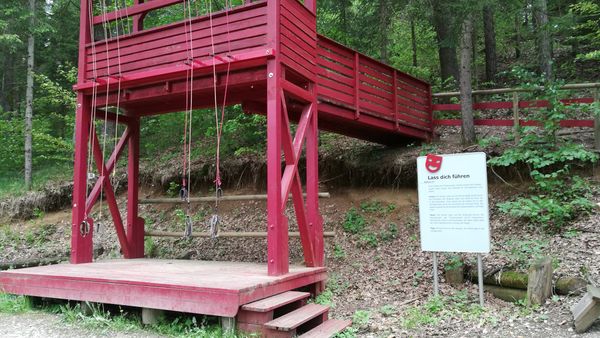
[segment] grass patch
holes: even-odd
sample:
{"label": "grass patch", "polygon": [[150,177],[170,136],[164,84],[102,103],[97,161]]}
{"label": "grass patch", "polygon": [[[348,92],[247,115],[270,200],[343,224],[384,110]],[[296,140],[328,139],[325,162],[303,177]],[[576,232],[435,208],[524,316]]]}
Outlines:
{"label": "grass patch", "polygon": [[404,313],[401,325],[407,329],[413,329],[426,326],[435,326],[443,319],[454,319],[464,321],[479,321],[483,320],[489,322],[493,325],[497,322],[496,318],[486,312],[486,310],[479,305],[476,299],[470,299],[467,291],[459,291],[449,296],[437,296],[431,298],[421,305],[409,307]]}
{"label": "grass patch", "polygon": [[9,313],[13,314],[20,313],[24,313],[32,310],[32,305],[30,301],[27,297],[22,296],[18,296],[0,293],[0,313]]}

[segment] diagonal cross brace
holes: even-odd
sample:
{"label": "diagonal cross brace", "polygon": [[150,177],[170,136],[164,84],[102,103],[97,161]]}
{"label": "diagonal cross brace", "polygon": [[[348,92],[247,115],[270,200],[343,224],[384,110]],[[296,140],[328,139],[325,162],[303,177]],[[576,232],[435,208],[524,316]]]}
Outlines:
{"label": "diagonal cross brace", "polygon": [[286,164],[282,179],[282,196],[281,212],[283,212],[287,203],[287,197],[291,189],[293,197],[292,199],[296,213],[301,240],[303,248],[306,266],[314,266],[315,262],[313,239],[308,224],[300,177],[298,170],[298,164],[304,141],[307,128],[313,109],[313,105],[307,105],[304,109],[300,119],[296,135],[292,142],[289,119],[284,93],[282,90],[283,123],[281,131],[282,143]]}
{"label": "diagonal cross brace", "polygon": [[[124,258],[129,258],[130,256],[128,243],[121,216],[117,203],[114,191],[110,180],[106,179],[106,175],[110,175],[109,168],[106,167],[96,133],[92,133],[93,150],[93,154],[98,172],[101,173],[100,179],[98,181],[104,188],[108,206],[113,219],[113,221]],[[102,189],[96,189],[99,191]],[[115,161],[116,163],[116,156]]]}
{"label": "diagonal cross brace", "polygon": [[[128,127],[124,132],[118,143],[111,156],[106,164],[106,169],[111,172],[116,164],[129,139],[131,134]],[[104,179],[104,177],[100,177],[95,184],[86,201],[86,206],[85,213],[86,215],[90,213],[92,208],[96,202],[100,194]],[[94,138],[94,142],[96,142],[98,138]]]}

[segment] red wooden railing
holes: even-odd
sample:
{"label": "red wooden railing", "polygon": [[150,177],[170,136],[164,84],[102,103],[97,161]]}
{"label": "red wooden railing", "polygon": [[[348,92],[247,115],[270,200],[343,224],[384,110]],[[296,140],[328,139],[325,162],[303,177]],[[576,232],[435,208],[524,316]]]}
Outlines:
{"label": "red wooden railing", "polygon": [[428,132],[432,130],[431,92],[429,84],[357,52],[319,34],[318,38],[317,63],[317,91],[319,99],[353,110],[357,119],[361,114],[365,114],[389,121],[397,126],[406,126]]}
{"label": "red wooden railing", "polygon": [[[541,126],[542,122],[527,117],[526,113],[528,109],[544,108],[550,106],[547,100],[520,100],[520,93],[528,92],[535,89],[511,88],[501,88],[503,89],[480,90],[472,91],[475,98],[485,95],[493,95],[512,94],[512,101],[493,101],[477,102],[473,104],[473,109],[484,112],[491,110],[508,110],[507,115],[512,115],[512,118],[479,118],[474,120],[474,125],[480,126],[513,127],[516,141],[519,137],[519,127],[524,126]],[[600,102],[600,83],[584,83],[582,84],[569,84],[560,88],[561,91],[580,91],[584,90],[593,92],[591,97],[583,95],[585,97],[573,98],[567,98],[560,100],[564,105],[583,104],[590,104],[596,102]],[[564,128],[594,128],[594,148],[600,150],[600,114],[592,114],[591,118],[583,119],[565,119],[560,122],[560,126]],[[461,109],[460,104],[433,104],[431,109],[435,112],[442,112],[446,111],[459,112]],[[462,123],[462,119],[434,119],[434,126],[460,126]],[[438,93],[433,95],[434,99],[454,97],[460,96],[459,92],[449,92],[447,93]]]}

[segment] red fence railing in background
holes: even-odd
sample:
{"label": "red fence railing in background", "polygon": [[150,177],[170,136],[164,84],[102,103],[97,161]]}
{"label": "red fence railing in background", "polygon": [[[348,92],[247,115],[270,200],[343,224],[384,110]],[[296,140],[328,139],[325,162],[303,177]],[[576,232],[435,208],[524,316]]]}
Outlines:
{"label": "red fence railing in background", "polygon": [[[486,95],[493,95],[512,94],[512,101],[491,101],[477,102],[473,104],[473,109],[477,111],[492,110],[507,110],[511,112],[512,118],[508,119],[486,118],[474,119],[474,125],[482,126],[514,127],[517,134],[519,126],[540,126],[542,122],[530,119],[521,111],[527,109],[548,107],[548,102],[544,100],[520,100],[519,94],[531,91],[534,89],[512,88],[503,88],[501,89],[479,90],[472,91],[473,96],[478,97]],[[571,98],[566,98],[560,101],[567,105],[578,104],[589,104],[600,101],[600,83],[586,83],[582,84],[573,84],[565,85],[559,89],[569,91],[574,91],[591,90],[593,94],[591,97]],[[566,128],[580,127],[587,128],[594,128],[595,136],[595,147],[600,150],[600,116],[597,115],[591,119],[569,119],[561,121],[560,126]],[[460,112],[461,109],[460,104],[451,104],[441,103],[432,105],[433,112]],[[434,126],[460,126],[463,120],[458,119],[433,119]],[[440,99],[460,96],[460,92],[433,93],[433,99]]]}
{"label": "red fence railing in background", "polygon": [[318,98],[354,111],[357,120],[361,114],[365,114],[389,121],[398,127],[406,126],[424,131],[431,132],[433,125],[429,84],[357,52],[323,36],[318,36],[317,76],[318,91]]}

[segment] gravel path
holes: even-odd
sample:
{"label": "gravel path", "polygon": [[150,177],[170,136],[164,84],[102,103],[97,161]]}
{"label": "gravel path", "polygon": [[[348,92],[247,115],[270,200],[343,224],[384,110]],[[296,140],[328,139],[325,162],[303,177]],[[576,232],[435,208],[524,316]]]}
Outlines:
{"label": "gravel path", "polygon": [[4,314],[0,313],[0,337],[7,338],[37,337],[44,338],[77,338],[84,337],[88,338],[101,337],[110,337],[114,338],[125,337],[161,337],[151,333],[143,331],[139,331],[117,332],[113,330],[92,329],[75,324],[66,323],[60,316],[46,313],[36,312],[21,314]]}

